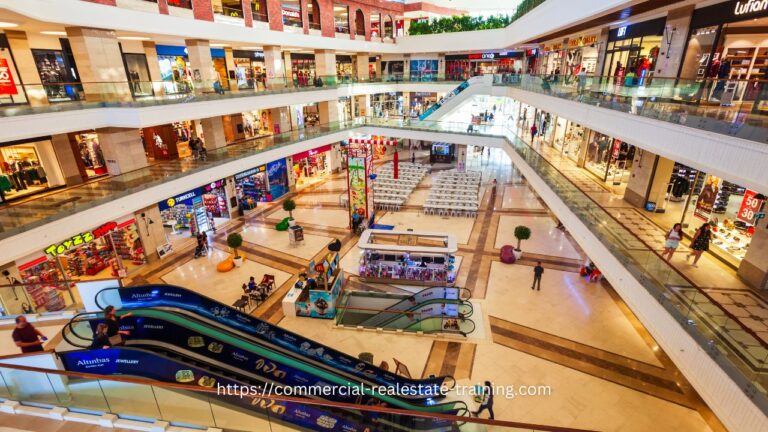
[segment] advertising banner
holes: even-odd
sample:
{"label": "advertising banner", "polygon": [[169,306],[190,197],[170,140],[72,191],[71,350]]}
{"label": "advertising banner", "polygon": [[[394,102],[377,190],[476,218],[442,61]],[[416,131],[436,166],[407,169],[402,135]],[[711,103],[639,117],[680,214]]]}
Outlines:
{"label": "advertising banner", "polygon": [[717,176],[709,175],[698,197],[694,211],[694,216],[699,219],[705,222],[709,221],[717,195],[719,194],[719,186],[721,181]]}
{"label": "advertising banner", "polygon": [[737,215],[737,219],[750,224],[754,223],[755,216],[760,210],[764,200],[756,198],[757,192],[750,190],[746,190]]}
{"label": "advertising banner", "polygon": [[8,64],[7,59],[0,58],[0,95],[14,95],[18,94],[18,90],[14,81],[11,70]]}
{"label": "advertising banner", "polygon": [[270,192],[274,201],[288,192],[288,182],[286,164],[286,160],[282,158],[275,161],[268,163],[266,167],[268,178]]}
{"label": "advertising banner", "polygon": [[366,176],[365,178],[366,169],[366,159],[362,157],[350,157],[348,160],[348,180],[350,221],[356,212],[363,220],[367,217]]}

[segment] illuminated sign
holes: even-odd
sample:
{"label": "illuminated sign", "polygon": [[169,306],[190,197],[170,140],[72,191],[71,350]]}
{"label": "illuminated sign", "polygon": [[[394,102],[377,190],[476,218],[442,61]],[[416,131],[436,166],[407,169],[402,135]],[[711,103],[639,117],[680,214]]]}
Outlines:
{"label": "illuminated sign", "polygon": [[301,17],[300,12],[296,10],[290,9],[282,9],[282,15],[289,18],[300,19]]}
{"label": "illuminated sign", "polygon": [[266,171],[266,167],[267,166],[263,165],[258,167],[250,169],[246,171],[239,173],[234,176],[236,180],[240,180],[244,178],[249,177],[256,174],[265,172]]}
{"label": "illuminated sign", "polygon": [[11,72],[10,68],[6,59],[0,58],[0,95],[14,95],[19,94]]}
{"label": "illuminated sign", "polygon": [[738,1],[736,3],[734,11],[734,15],[738,16],[745,15],[768,11],[768,0],[747,0],[746,2]]}
{"label": "illuminated sign", "polygon": [[117,222],[109,222],[89,232],[78,234],[58,244],[51,245],[44,250],[44,252],[52,257],[55,257],[74,247],[86,244],[98,238],[105,236],[111,231],[118,227]]}
{"label": "illuminated sign", "polygon": [[617,37],[624,37],[626,36],[627,26],[622,27],[618,28],[617,35]]}

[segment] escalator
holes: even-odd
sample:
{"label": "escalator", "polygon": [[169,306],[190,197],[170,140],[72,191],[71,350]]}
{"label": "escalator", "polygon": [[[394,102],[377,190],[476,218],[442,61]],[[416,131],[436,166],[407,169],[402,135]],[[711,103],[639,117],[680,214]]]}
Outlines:
{"label": "escalator", "polygon": [[406,397],[414,401],[434,399],[440,388],[451,389],[455,386],[455,380],[449,376],[432,377],[423,379],[413,379],[400,376],[321,344],[258,319],[185,288],[169,285],[147,285],[143,286],[105,289],[96,294],[96,305],[102,309],[108,305],[124,310],[136,308],[152,308],[154,312],[167,311],[191,321],[231,334],[243,340],[294,361],[298,361],[312,367],[330,370],[336,375],[350,381],[364,383],[370,386],[382,386],[402,388],[410,387],[420,390]]}
{"label": "escalator", "polygon": [[[397,320],[406,312],[419,316],[434,315],[440,314],[450,316],[457,316],[469,317],[472,313],[472,305],[467,302],[472,294],[467,288],[441,287],[429,287],[411,296],[404,298],[400,301],[386,307],[383,311],[360,323],[362,327],[386,328],[390,322]],[[349,294],[363,300],[367,297],[377,297],[376,293],[355,292]],[[348,300],[347,305],[351,307],[366,307],[363,305],[351,304]]]}
{"label": "escalator", "polygon": [[463,82],[452,91],[446,94],[446,96],[432,106],[419,116],[419,121],[430,120],[438,120],[449,114],[474,95],[483,94],[490,94],[493,81],[493,75],[480,75]]}

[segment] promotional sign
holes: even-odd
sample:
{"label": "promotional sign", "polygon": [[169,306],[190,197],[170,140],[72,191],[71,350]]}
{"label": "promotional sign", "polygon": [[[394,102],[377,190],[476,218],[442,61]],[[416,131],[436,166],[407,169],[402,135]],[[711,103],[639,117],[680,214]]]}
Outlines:
{"label": "promotional sign", "polygon": [[194,198],[201,197],[204,193],[202,188],[197,188],[192,190],[167,199],[158,203],[160,211],[166,210],[180,204],[187,202],[191,204]]}
{"label": "promotional sign", "polygon": [[122,308],[164,307],[172,307],[190,311],[261,340],[268,346],[272,345],[284,350],[306,357],[362,379],[385,385],[404,387],[415,383],[421,385],[426,393],[422,396],[433,396],[439,392],[438,388],[444,381],[444,377],[436,377],[419,380],[414,380],[398,376],[372,365],[361,362],[356,358],[327,347],[316,342],[263,321],[189,290],[179,287],[169,285],[157,286],[149,285],[137,287],[126,287],[116,290],[120,298]]}
{"label": "promotional sign", "polygon": [[317,148],[302,152],[293,155],[292,158],[294,162],[312,156],[325,152],[330,151],[333,145],[329,144]]}
{"label": "promotional sign", "polygon": [[261,173],[266,172],[266,167],[265,165],[261,165],[261,166],[250,169],[237,174],[234,176],[235,180],[241,180],[247,177],[248,177]]}
{"label": "promotional sign", "polygon": [[737,215],[737,219],[750,224],[753,224],[756,215],[760,210],[763,204],[763,200],[756,198],[757,192],[750,190],[746,190],[740,207]]}
{"label": "promotional sign", "polygon": [[268,163],[266,167],[269,185],[269,189],[274,201],[288,192],[288,183],[286,161],[282,158],[275,161]]}
{"label": "promotional sign", "polygon": [[[216,388],[240,388],[248,385],[199,367],[194,366],[147,351],[129,348],[111,348],[96,350],[61,352],[60,359],[68,371],[106,375],[120,375],[139,376],[150,379],[187,385],[192,389],[201,387]],[[222,391],[215,398],[251,411],[256,411],[273,419],[287,422],[309,430],[370,431],[372,427],[366,426],[363,419],[335,412],[321,407],[294,402],[286,402],[259,395],[241,397],[238,393]],[[267,365],[261,365],[262,370]]]}
{"label": "promotional sign", "polygon": [[12,75],[11,70],[8,64],[7,59],[0,58],[0,95],[14,95],[18,94],[18,90],[15,83]]}
{"label": "promotional sign", "polygon": [[694,211],[694,216],[699,219],[705,222],[709,221],[713,209],[714,203],[719,192],[720,179],[714,175],[709,175],[698,197]]}
{"label": "promotional sign", "polygon": [[204,193],[209,193],[215,189],[220,189],[224,187],[225,185],[225,181],[226,180],[222,179],[210,183],[202,187]]}
{"label": "promotional sign", "polygon": [[362,157],[350,157],[348,160],[348,177],[349,199],[349,208],[350,220],[356,212],[363,219],[367,218],[366,189],[366,159]]}
{"label": "promotional sign", "polygon": [[115,229],[122,228],[134,223],[135,223],[135,219],[130,219],[119,223],[112,221],[104,224],[94,230],[76,235],[60,243],[50,245],[43,252],[51,257],[55,257],[67,251],[72,248],[89,243],[108,234]]}

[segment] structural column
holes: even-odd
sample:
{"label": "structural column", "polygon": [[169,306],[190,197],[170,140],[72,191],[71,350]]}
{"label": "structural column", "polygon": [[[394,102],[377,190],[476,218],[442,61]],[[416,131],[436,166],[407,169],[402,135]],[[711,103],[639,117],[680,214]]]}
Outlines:
{"label": "structural column", "polygon": [[319,120],[320,124],[327,124],[341,121],[340,120],[340,115],[337,100],[318,102],[318,108]]}
{"label": "structural column", "polygon": [[213,85],[218,80],[218,76],[214,68],[211,53],[209,40],[185,40],[185,43],[192,71],[193,78],[196,93],[209,92],[213,91]]}
{"label": "structural column", "polygon": [[[96,130],[102,150],[107,166],[108,171],[110,175],[117,175],[146,167],[148,163],[142,143],[139,129],[119,128],[103,128]],[[148,140],[154,139],[154,137],[144,137]]]}
{"label": "structural column", "polygon": [[275,134],[287,132],[291,130],[290,112],[289,107],[278,107],[270,109],[270,115],[272,119],[273,126]]}
{"label": "structural column", "polygon": [[366,53],[356,55],[356,77],[358,81],[364,82],[370,80],[369,65],[369,55]]}
{"label": "structural column", "polygon": [[284,87],[285,83],[286,72],[282,56],[281,48],[277,46],[263,46],[265,67],[267,75],[267,86],[270,88],[279,88]]}
{"label": "structural column", "polygon": [[461,144],[456,145],[456,150],[457,172],[465,172],[466,170],[467,149],[467,145]]}
{"label": "structural column", "polygon": [[[224,48],[225,58],[225,62],[227,71],[234,71],[237,69],[234,60],[233,51],[231,47]],[[229,91],[238,91],[238,86],[237,79],[228,79],[229,85]],[[254,84],[254,89],[258,88],[258,84]]]}
{"label": "structural column", "polygon": [[761,218],[755,226],[755,230],[747,252],[739,267],[737,274],[748,284],[754,288],[762,290],[768,289],[768,221]]}
{"label": "structural column", "polygon": [[13,57],[14,62],[19,74],[19,84],[23,83],[26,91],[28,103],[32,106],[48,105],[47,95],[44,88],[41,83],[41,79],[35,64],[29,44],[26,33],[22,31],[6,30],[4,32],[8,40]]}
{"label": "structural column", "polygon": [[223,120],[221,116],[216,116],[214,117],[204,118],[198,121],[203,134],[202,138],[206,148],[208,151],[227,146],[226,136],[225,136]]}
{"label": "structural column", "polygon": [[212,0],[192,0],[193,12],[194,19],[209,21],[214,21],[212,4]]}
{"label": "structural column", "polygon": [[676,77],[680,68],[687,41],[687,33],[691,23],[695,5],[690,5],[669,11],[667,17],[666,25],[656,66],[655,76],[664,77]]}
{"label": "structural column", "polygon": [[438,61],[437,76],[438,80],[446,79],[445,78],[446,74],[446,70],[445,53],[438,53]]}
{"label": "structural column", "polygon": [[[608,38],[610,30],[610,27],[603,27],[601,29],[598,41],[598,59],[595,70],[595,76],[601,76],[603,73],[607,47],[608,43]],[[600,80],[593,80],[593,92],[599,89]]]}
{"label": "structural column", "polygon": [[147,63],[149,74],[153,89],[155,95],[163,95],[165,91],[159,66],[159,62],[157,54],[156,44],[152,41],[143,41],[142,44]]}
{"label": "structural column", "polygon": [[111,30],[77,27],[67,27],[66,30],[86,97],[87,101],[132,101],[132,95],[126,74],[121,51],[115,32]]}
{"label": "structural column", "polygon": [[635,153],[630,176],[623,199],[636,207],[643,208],[647,202],[654,202],[659,210],[663,209],[663,205],[666,195],[667,189],[674,167],[674,161],[657,155],[646,150],[638,149]]}
{"label": "structural column", "polygon": [[157,252],[158,248],[164,244],[168,243],[168,239],[162,223],[162,219],[158,205],[151,205],[134,213],[141,241],[145,251],[147,262],[154,262],[160,259]]}
{"label": "structural column", "polygon": [[51,141],[55,155],[61,169],[65,184],[69,187],[83,183],[83,175],[75,158],[74,147],[67,134],[58,134],[51,137]]}
{"label": "structural column", "polygon": [[336,75],[336,55],[334,50],[315,50],[315,60],[316,76],[323,78],[324,83],[328,84],[329,78],[334,78],[330,81],[334,82]]}

